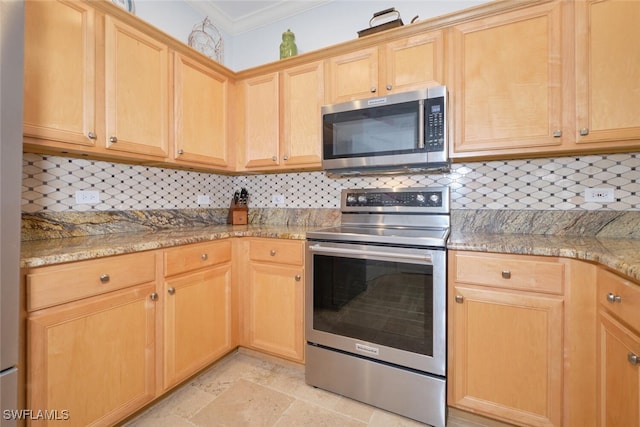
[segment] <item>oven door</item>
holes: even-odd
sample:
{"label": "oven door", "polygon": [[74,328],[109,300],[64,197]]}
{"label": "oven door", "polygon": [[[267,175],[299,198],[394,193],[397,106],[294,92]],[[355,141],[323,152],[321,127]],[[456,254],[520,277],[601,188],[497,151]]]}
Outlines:
{"label": "oven door", "polygon": [[320,241],[309,240],[307,244],[306,299],[306,338],[308,343],[441,376],[445,376],[446,360],[446,252],[444,248],[438,249],[408,247],[394,247],[370,244]]}

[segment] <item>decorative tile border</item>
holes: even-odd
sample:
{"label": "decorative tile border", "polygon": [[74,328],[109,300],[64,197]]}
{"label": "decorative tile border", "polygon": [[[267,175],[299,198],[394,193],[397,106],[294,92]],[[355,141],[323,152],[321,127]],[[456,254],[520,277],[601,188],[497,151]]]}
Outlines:
{"label": "decorative tile border", "polygon": [[[451,188],[452,209],[527,210],[608,210],[617,211],[640,210],[640,153],[520,160],[462,163],[453,164],[450,173],[437,175],[407,175],[349,178],[328,177],[322,172],[316,172],[231,176],[26,153],[23,160],[23,194],[22,209],[23,213],[182,209],[228,209],[233,192],[243,187],[249,191],[249,204],[251,208],[338,209],[341,189],[353,188],[421,187],[445,184]],[[606,187],[615,189],[615,202],[603,204],[584,202],[584,189]],[[77,190],[96,190],[100,192],[100,203],[92,205],[74,203]],[[197,204],[198,195],[209,196],[210,204]],[[275,203],[273,195],[284,195],[284,204]]]}

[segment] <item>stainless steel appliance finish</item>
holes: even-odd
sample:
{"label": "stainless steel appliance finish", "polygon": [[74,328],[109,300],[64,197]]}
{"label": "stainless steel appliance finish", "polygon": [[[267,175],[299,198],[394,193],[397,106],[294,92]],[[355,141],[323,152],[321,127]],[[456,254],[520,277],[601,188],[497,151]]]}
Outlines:
{"label": "stainless steel appliance finish", "polygon": [[9,411],[18,409],[18,377],[17,370],[18,356],[19,288],[21,177],[22,151],[23,93],[24,4],[21,0],[1,0],[0,5],[0,190],[0,366],[0,426],[5,427],[14,426],[18,423]]}
{"label": "stainless steel appliance finish", "polygon": [[437,426],[444,426],[446,414],[446,243],[449,232],[449,190],[445,187],[431,188],[383,190],[343,190],[341,198],[342,226],[307,233],[306,305],[306,379],[307,383]]}
{"label": "stainless steel appliance finish", "polygon": [[411,173],[445,171],[449,169],[447,123],[447,90],[445,86],[441,86],[414,91],[326,106],[322,108],[323,169],[329,173],[341,175],[364,175],[398,173]]}

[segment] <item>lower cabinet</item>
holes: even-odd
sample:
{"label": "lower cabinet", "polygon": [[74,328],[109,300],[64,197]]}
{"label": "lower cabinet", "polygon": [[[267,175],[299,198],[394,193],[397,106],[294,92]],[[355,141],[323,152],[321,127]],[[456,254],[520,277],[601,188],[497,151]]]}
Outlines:
{"label": "lower cabinet", "polygon": [[241,269],[246,275],[243,281],[242,313],[243,323],[243,345],[258,350],[298,362],[304,362],[304,242],[273,239],[255,239],[248,240],[248,265]]}
{"label": "lower cabinet", "polygon": [[[153,254],[137,254],[109,258],[102,266],[97,260],[36,269],[27,275],[27,305],[32,308],[27,317],[27,394],[26,407],[35,411],[48,410],[47,416],[29,420],[30,424],[41,426],[56,424],[52,419],[63,420],[64,426],[110,426],[154,399],[156,390],[156,360],[155,356],[157,295],[154,280],[155,267]],[[94,287],[96,295],[86,297],[79,289],[89,290]],[[137,270],[127,272],[129,266],[138,264]]]}
{"label": "lower cabinet", "polygon": [[553,258],[534,257],[450,251],[448,304],[449,316],[448,405],[518,425],[534,426],[562,426],[563,401],[564,265]]}
{"label": "lower cabinet", "polygon": [[615,427],[640,426],[640,317],[637,310],[640,305],[640,286],[600,268],[598,272],[598,299],[599,305],[598,328],[598,426]]}
{"label": "lower cabinet", "polygon": [[165,278],[163,287],[164,303],[164,388],[168,388],[180,382],[233,349],[235,342],[232,330],[231,249],[230,240],[192,245],[165,251]]}

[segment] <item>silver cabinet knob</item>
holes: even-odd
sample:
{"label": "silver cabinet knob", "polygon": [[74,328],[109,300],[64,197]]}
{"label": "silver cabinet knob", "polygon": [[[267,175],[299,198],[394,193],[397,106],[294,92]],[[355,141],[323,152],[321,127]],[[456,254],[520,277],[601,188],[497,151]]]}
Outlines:
{"label": "silver cabinet knob", "polygon": [[201,256],[201,260],[206,261],[208,258],[208,254],[204,253]]}
{"label": "silver cabinet knob", "polygon": [[581,128],[579,132],[581,136],[585,136],[589,134],[589,129],[587,128]]}
{"label": "silver cabinet knob", "polygon": [[511,272],[508,270],[503,270],[501,274],[502,278],[506,279],[510,279],[511,277]]}
{"label": "silver cabinet knob", "polygon": [[157,301],[158,299],[158,294],[155,292],[154,292],[149,295],[151,296],[149,296],[152,301]]}
{"label": "silver cabinet knob", "polygon": [[460,295],[456,295],[455,298],[456,303],[463,303],[464,299],[464,297]]}
{"label": "silver cabinet knob", "polygon": [[97,139],[97,135],[93,132],[89,132],[87,136],[88,136],[88,138],[93,140]]}
{"label": "silver cabinet knob", "polygon": [[617,303],[615,302],[621,303],[621,297],[620,295],[616,295],[612,293],[608,293],[610,294],[607,294],[607,301],[611,303]]}
{"label": "silver cabinet knob", "polygon": [[107,274],[102,274],[99,279],[101,283],[108,283],[110,280],[110,276]]}
{"label": "silver cabinet knob", "polygon": [[296,275],[295,278],[295,280],[299,282],[301,279],[301,275]]}
{"label": "silver cabinet knob", "polygon": [[370,90],[371,93],[375,93],[377,90],[377,88],[375,87],[371,87]]}
{"label": "silver cabinet knob", "polygon": [[272,161],[275,161],[273,162],[277,161],[277,156],[274,155],[272,158]]}
{"label": "silver cabinet knob", "polygon": [[628,361],[633,365],[638,365],[640,364],[640,360],[638,356],[635,354],[631,352],[629,352],[628,355]]}
{"label": "silver cabinet knob", "polygon": [[276,254],[276,250],[271,249],[273,250],[270,251],[270,255],[273,256],[277,255]]}
{"label": "silver cabinet knob", "polygon": [[179,149],[178,152],[179,156],[180,155],[184,154],[184,150],[183,149]]}
{"label": "silver cabinet knob", "polygon": [[286,160],[284,161],[288,160],[288,155],[284,155],[283,158],[283,160]]}
{"label": "silver cabinet knob", "polygon": [[110,142],[113,143],[117,143],[118,141],[117,137],[113,136],[112,135],[109,139]]}
{"label": "silver cabinet knob", "polygon": [[171,287],[169,288],[167,289],[169,290],[167,290],[170,295],[174,295],[176,291],[175,288]]}
{"label": "silver cabinet knob", "polygon": [[552,133],[554,134],[552,134],[554,138],[558,138],[562,136],[562,132],[563,131],[557,130]]}
{"label": "silver cabinet knob", "polygon": [[387,90],[391,90],[392,89],[392,85],[391,84],[387,84],[386,88]]}

